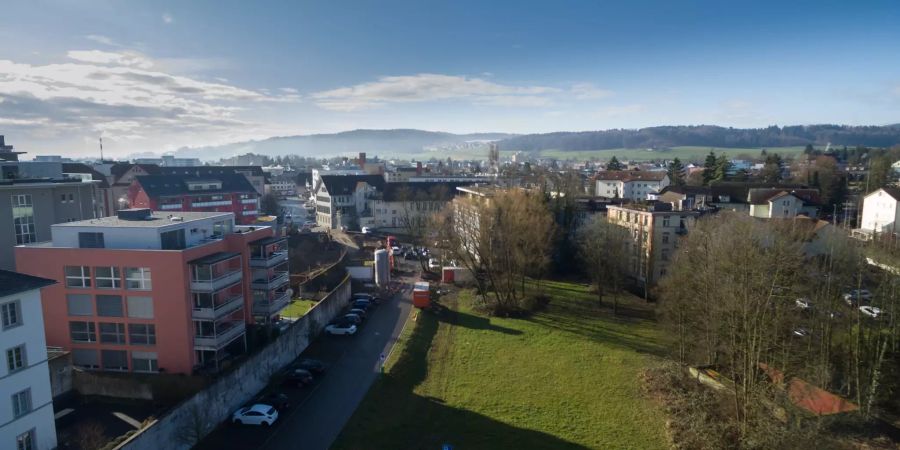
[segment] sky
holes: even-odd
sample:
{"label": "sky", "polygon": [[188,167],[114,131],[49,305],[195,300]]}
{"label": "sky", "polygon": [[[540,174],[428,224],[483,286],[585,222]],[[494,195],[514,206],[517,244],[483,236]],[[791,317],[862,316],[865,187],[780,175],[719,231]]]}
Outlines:
{"label": "sky", "polygon": [[463,0],[255,1],[7,0],[0,21],[0,132],[18,151],[69,156],[97,155],[100,136],[107,156],[169,152],[185,146],[213,145],[268,137],[365,129],[412,128],[460,133],[477,132],[531,133],[700,124],[746,127],[824,123],[879,125],[900,123],[900,1],[780,1],[560,0],[543,2]]}

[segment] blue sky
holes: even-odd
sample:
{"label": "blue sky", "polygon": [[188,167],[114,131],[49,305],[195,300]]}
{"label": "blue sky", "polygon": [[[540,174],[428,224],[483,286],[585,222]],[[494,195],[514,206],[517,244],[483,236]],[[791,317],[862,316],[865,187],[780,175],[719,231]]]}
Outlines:
{"label": "blue sky", "polygon": [[416,128],[457,132],[499,131],[520,133],[702,123],[741,127],[816,123],[883,124],[900,122],[900,1],[635,1],[623,2],[577,1],[517,2],[347,1],[93,1],[56,0],[6,3],[0,32],[0,132],[21,151],[70,155],[95,154],[97,137],[103,135],[108,153],[123,155],[281,135],[332,132],[360,128]]}

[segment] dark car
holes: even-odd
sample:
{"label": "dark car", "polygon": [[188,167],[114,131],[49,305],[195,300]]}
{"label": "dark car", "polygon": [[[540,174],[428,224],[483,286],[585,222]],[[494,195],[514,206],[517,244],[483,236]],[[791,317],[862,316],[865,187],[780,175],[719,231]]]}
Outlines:
{"label": "dark car", "polygon": [[278,392],[271,392],[260,397],[256,400],[256,404],[257,403],[267,404],[272,406],[280,412],[285,410],[289,408],[290,404],[288,396],[282,393]]}
{"label": "dark car", "polygon": [[304,369],[291,369],[286,372],[283,382],[286,385],[291,385],[299,387],[305,386],[313,382],[313,378],[312,374],[308,371]]}
{"label": "dark car", "polygon": [[344,321],[358,326],[362,323],[362,319],[359,315],[351,313],[348,313],[341,317]]}
{"label": "dark car", "polygon": [[357,309],[362,309],[368,311],[370,308],[374,307],[374,303],[371,302],[367,300],[355,300],[352,304],[352,308]]}
{"label": "dark car", "polygon": [[354,314],[358,316],[362,319],[365,320],[367,316],[366,310],[359,308],[353,308],[349,310],[349,314]]}
{"label": "dark car", "polygon": [[296,368],[303,369],[309,371],[313,373],[323,373],[326,369],[326,365],[321,361],[314,359],[305,358],[298,361],[295,366]]}
{"label": "dark car", "polygon": [[417,254],[413,251],[408,251],[410,252],[406,252],[404,256],[404,259],[409,260],[416,260],[419,258]]}
{"label": "dark car", "polygon": [[351,301],[361,300],[365,300],[373,303],[378,306],[381,302],[381,298],[375,295],[363,293],[358,293],[353,295]]}

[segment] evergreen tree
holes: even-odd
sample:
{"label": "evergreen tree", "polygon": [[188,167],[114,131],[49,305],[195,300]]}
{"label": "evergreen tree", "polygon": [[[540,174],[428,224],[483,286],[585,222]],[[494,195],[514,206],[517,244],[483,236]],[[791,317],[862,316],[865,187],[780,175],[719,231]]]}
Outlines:
{"label": "evergreen tree", "polygon": [[809,155],[813,154],[815,151],[814,146],[813,148],[812,144],[807,144],[804,150],[804,154]]}
{"label": "evergreen tree", "polygon": [[617,160],[616,156],[612,156],[612,157],[606,166],[606,170],[611,171],[619,171],[624,170],[624,165]]}
{"label": "evergreen tree", "polygon": [[674,185],[680,186],[685,184],[684,170],[684,166],[678,158],[675,158],[669,165],[667,173],[671,184]]}
{"label": "evergreen tree", "polygon": [[709,154],[706,157],[704,164],[704,168],[702,173],[703,185],[708,185],[710,181],[714,180],[715,178],[717,163],[717,159],[714,152],[711,150]]}
{"label": "evergreen tree", "polygon": [[717,157],[713,177],[710,181],[724,181],[728,177],[728,173],[731,168],[731,164],[724,153]]}

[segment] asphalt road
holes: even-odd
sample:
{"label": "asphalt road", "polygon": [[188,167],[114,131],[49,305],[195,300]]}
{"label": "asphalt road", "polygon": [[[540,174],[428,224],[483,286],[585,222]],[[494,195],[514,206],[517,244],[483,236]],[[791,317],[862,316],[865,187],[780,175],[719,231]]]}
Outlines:
{"label": "asphalt road", "polygon": [[371,313],[355,336],[322,336],[309,347],[303,356],[322,360],[329,365],[328,370],[311,385],[305,388],[285,388],[281,390],[291,397],[292,407],[283,413],[272,428],[221,426],[199,444],[196,448],[203,449],[237,448],[324,450],[329,448],[366,394],[370,386],[379,375],[381,367],[381,355],[388,355],[408,318],[411,307],[411,285],[408,279],[400,279],[403,289],[391,299],[385,301]]}

